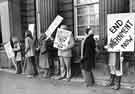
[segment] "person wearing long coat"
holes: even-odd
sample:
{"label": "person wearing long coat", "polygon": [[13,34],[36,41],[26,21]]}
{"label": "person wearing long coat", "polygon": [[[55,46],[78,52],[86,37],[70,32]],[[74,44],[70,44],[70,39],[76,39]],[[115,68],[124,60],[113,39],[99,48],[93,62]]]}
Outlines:
{"label": "person wearing long coat", "polygon": [[43,76],[45,78],[49,78],[50,76],[50,66],[48,58],[48,54],[47,45],[47,39],[46,41],[47,36],[46,35],[42,35],[40,38],[39,45],[39,52],[40,52],[39,56],[40,54],[39,59],[39,65],[42,70],[43,68],[43,73],[44,71]]}
{"label": "person wearing long coat", "polygon": [[32,35],[30,31],[26,31],[25,34],[25,60],[24,71],[26,75],[27,73],[27,77],[33,77],[35,73],[33,63],[32,65],[33,61],[34,55],[33,43],[34,43]]}
{"label": "person wearing long coat", "polygon": [[92,71],[93,68],[95,68],[95,51],[96,45],[95,41],[93,37],[94,35],[92,30],[90,29],[92,28],[87,28],[85,34],[86,32],[86,37],[85,38],[82,42],[81,51],[81,64],[80,65],[82,73],[85,83],[87,87],[90,86],[94,85],[95,82],[94,77]]}

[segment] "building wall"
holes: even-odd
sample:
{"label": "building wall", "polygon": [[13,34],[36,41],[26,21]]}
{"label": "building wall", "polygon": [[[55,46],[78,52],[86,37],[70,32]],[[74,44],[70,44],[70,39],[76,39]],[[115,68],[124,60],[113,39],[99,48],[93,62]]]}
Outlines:
{"label": "building wall", "polygon": [[20,13],[20,0],[7,0],[3,1],[4,0],[0,1],[0,18],[1,18],[0,22],[1,20],[0,25],[1,23],[2,38],[3,42],[5,42],[9,41],[12,36],[16,36],[20,39],[22,39],[21,28]]}
{"label": "building wall", "polygon": [[58,0],[40,0],[39,3],[38,7],[39,6],[40,19],[40,23],[41,25],[40,24],[41,28],[41,32],[45,32],[56,16],[57,15],[58,5]]}
{"label": "building wall", "polygon": [[21,16],[21,29],[24,37],[24,33],[28,28],[28,24],[35,24],[36,22],[36,9],[35,0],[20,0],[20,6],[21,10],[20,8]]}
{"label": "building wall", "polygon": [[10,17],[9,15],[10,23],[10,28],[11,36],[15,36],[18,37],[19,40],[22,40],[22,36],[21,23],[21,18],[20,5],[20,0],[9,0],[9,13]]}
{"label": "building wall", "polygon": [[[22,35],[21,33],[21,29],[20,14],[20,3],[19,1],[21,0],[0,0],[0,19],[1,29],[0,27],[2,34],[2,42],[4,43],[9,41],[12,36],[16,36],[20,39],[22,38],[21,35]],[[10,63],[11,64],[9,59],[8,58],[6,53],[3,47],[3,43],[2,46],[0,49],[0,67],[10,67]]]}
{"label": "building wall", "polygon": [[73,0],[58,0],[58,14],[60,14],[63,18],[64,16],[64,21],[61,23],[64,24],[68,25],[69,29],[72,31],[74,31],[74,21],[73,8]]}
{"label": "building wall", "polygon": [[135,0],[130,0],[130,12],[135,12]]}
{"label": "building wall", "polygon": [[8,42],[10,39],[11,34],[10,33],[10,29],[9,16],[9,10],[8,1],[1,1],[0,4],[0,14],[1,24],[0,22],[1,26],[2,36],[3,43]]}
{"label": "building wall", "polygon": [[[112,13],[120,13],[129,12],[129,0],[98,0],[100,1],[99,4],[99,20],[100,28],[98,32],[99,32],[100,40],[98,43],[100,46],[105,44],[107,36],[107,14]],[[69,24],[67,25],[71,26],[71,29],[74,30],[73,27],[74,29],[74,21],[73,17],[74,19],[73,11],[74,13],[73,8],[73,0],[59,0],[59,14],[61,14],[65,19],[63,23],[65,24]],[[74,51],[73,49],[75,55],[72,56],[79,57],[80,53],[80,41],[77,41],[75,46]],[[104,59],[105,56],[98,56],[102,58],[99,59]],[[101,55],[103,55],[102,53]]]}

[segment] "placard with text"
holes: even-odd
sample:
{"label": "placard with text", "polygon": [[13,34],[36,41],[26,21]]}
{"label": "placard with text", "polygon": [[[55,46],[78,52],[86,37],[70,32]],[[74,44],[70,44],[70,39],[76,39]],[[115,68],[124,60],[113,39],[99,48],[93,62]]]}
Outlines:
{"label": "placard with text", "polygon": [[130,52],[134,51],[134,35],[135,37],[134,33],[135,27],[134,29],[135,25],[135,13],[121,13],[119,14],[108,14],[107,17],[107,37],[108,51],[113,52],[119,52],[123,51],[126,52],[129,51],[127,52],[131,51]]}

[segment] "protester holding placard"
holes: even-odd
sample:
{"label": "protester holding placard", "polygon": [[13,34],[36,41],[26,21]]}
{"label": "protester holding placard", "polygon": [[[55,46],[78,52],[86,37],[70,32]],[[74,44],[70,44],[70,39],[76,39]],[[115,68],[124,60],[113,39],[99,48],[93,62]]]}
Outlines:
{"label": "protester holding placard", "polygon": [[88,88],[88,86],[92,86],[96,83],[95,82],[93,74],[92,69],[95,68],[95,58],[96,50],[95,52],[96,46],[96,45],[93,35],[94,37],[93,30],[92,32],[91,28],[87,28],[89,29],[86,29],[85,35],[86,35],[84,40],[82,41],[81,50],[81,61],[80,65],[82,73],[85,83]]}
{"label": "protester holding placard", "polygon": [[46,41],[47,36],[44,34],[42,34],[39,40],[39,49],[38,47],[39,53],[39,65],[40,67],[43,71],[43,77],[45,78],[49,78],[50,76],[50,66],[48,58],[48,54],[47,45],[46,46],[47,42],[47,39]]}
{"label": "protester holding placard", "polygon": [[19,74],[22,73],[22,57],[21,50],[20,43],[17,37],[14,37],[12,38],[13,42],[13,50],[15,54],[15,58],[17,65],[17,72],[15,73]]}
{"label": "protester holding placard", "polygon": [[11,61],[11,67],[12,69],[12,65],[13,63],[15,70],[15,74],[17,71],[17,67],[15,58],[15,54],[13,50],[14,46],[12,39],[10,39],[10,41],[5,44],[4,47],[8,57]]}
{"label": "protester holding placard", "polygon": [[133,13],[119,13],[117,14],[108,14],[107,17],[107,45],[106,47],[109,52],[109,59],[110,75],[110,82],[106,85],[108,86],[112,86],[112,88],[116,90],[120,89],[121,78],[123,74],[123,57],[125,56],[121,54],[124,52],[134,52],[134,29],[135,31],[134,26],[135,28],[134,24],[135,14]]}
{"label": "protester holding placard", "polygon": [[[60,62],[60,77],[57,79],[62,79],[66,78],[67,81],[70,81],[71,75],[71,62],[72,52],[72,48],[74,45],[74,39],[72,34],[71,33],[70,40],[69,39],[68,44],[66,48],[65,46],[63,50],[63,47],[62,49],[58,47],[58,54]],[[67,26],[65,25],[61,25],[60,28],[63,29],[67,30]],[[66,39],[61,39],[62,41]]]}

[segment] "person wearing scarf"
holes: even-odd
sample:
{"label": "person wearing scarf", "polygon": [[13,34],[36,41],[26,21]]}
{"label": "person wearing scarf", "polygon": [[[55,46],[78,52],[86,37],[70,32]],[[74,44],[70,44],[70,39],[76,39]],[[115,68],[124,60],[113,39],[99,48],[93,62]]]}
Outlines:
{"label": "person wearing scarf", "polygon": [[95,82],[93,74],[92,69],[95,68],[95,53],[96,53],[95,51],[96,45],[95,41],[93,37],[94,35],[92,30],[90,29],[92,28],[88,28],[87,30],[86,28],[85,37],[83,41],[82,40],[81,51],[81,63],[80,65],[82,73],[85,83],[87,87],[89,86],[93,86]]}

